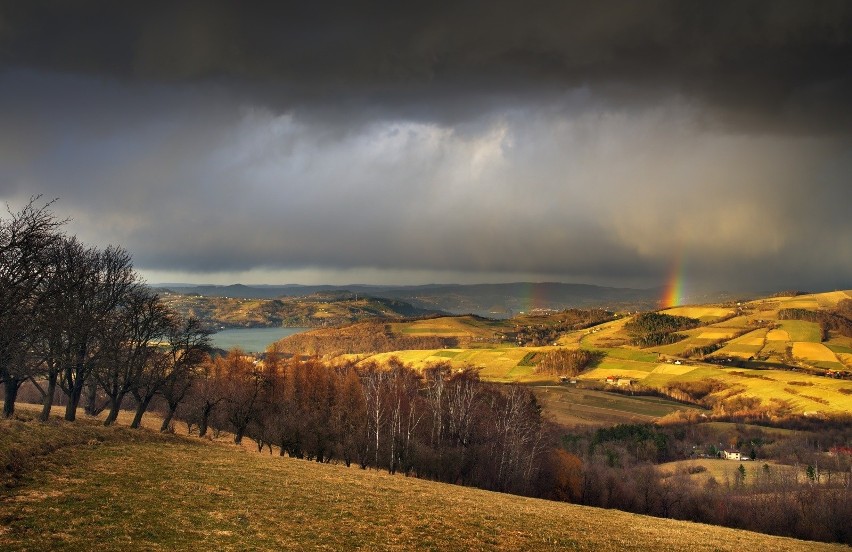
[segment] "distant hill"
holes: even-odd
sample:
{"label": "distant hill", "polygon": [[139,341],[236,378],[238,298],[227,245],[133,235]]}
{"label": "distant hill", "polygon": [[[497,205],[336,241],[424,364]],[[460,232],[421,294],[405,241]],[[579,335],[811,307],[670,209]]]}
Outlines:
{"label": "distant hill", "polygon": [[[167,305],[182,315],[196,317],[211,329],[242,327],[322,327],[353,323],[363,320],[376,318],[389,319],[402,319],[444,314],[436,310],[419,308],[400,300],[372,297],[345,291],[324,291],[301,297],[284,297],[272,299],[178,293],[168,290],[161,290],[161,296]],[[246,286],[227,286],[230,288],[252,290]]]}
{"label": "distant hill", "polygon": [[165,285],[161,287],[174,293],[189,295],[246,299],[271,299],[289,297],[303,297],[326,292],[342,292],[403,301],[421,309],[459,314],[474,314],[491,317],[507,317],[534,309],[603,308],[616,311],[637,310],[648,310],[656,308],[663,291],[657,288],[647,289],[619,288],[582,284],[517,282],[496,284],[435,284],[415,286],[383,286],[361,285],[334,286],[328,285],[305,286],[301,285],[261,286],[249,286],[238,284],[225,286],[207,285],[194,286],[182,284]]}

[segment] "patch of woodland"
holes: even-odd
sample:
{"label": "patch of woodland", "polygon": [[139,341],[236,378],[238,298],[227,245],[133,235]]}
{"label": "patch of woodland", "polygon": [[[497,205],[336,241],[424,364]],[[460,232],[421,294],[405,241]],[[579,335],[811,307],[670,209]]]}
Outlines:
{"label": "patch of woodland", "polygon": [[563,377],[572,377],[578,375],[587,369],[597,364],[604,358],[605,354],[603,351],[593,351],[581,349],[558,349],[540,355],[535,371],[538,373],[558,376]]}
{"label": "patch of woodland", "polygon": [[676,332],[695,328],[701,325],[701,321],[697,319],[654,312],[640,314],[625,324],[624,329],[631,336],[632,344],[641,347],[646,347],[670,344],[686,339],[687,336]]}

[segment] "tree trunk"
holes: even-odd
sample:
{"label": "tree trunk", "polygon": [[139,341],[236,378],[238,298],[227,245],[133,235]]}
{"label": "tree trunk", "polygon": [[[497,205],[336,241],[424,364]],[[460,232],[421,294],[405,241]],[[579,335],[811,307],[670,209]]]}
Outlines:
{"label": "tree trunk", "polygon": [[171,421],[176,411],[178,404],[173,405],[169,404],[169,407],[160,429],[160,432],[168,432]]}
{"label": "tree trunk", "polygon": [[141,420],[149,405],[149,404],[153,397],[153,395],[146,395],[139,403],[135,413],[134,418],[130,426],[131,428],[136,429],[140,428]]}
{"label": "tree trunk", "polygon": [[75,385],[71,389],[68,399],[68,404],[66,405],[65,420],[74,422],[76,419],[76,413],[81,397],[83,391],[82,386]]}
{"label": "tree trunk", "polygon": [[56,371],[51,370],[48,375],[48,384],[46,393],[44,398],[42,411],[40,417],[41,422],[46,422],[49,418],[54,399],[57,382],[58,374]]}
{"label": "tree trunk", "polygon": [[87,385],[87,396],[84,409],[85,413],[90,416],[96,416],[97,414],[96,400],[97,396],[97,383],[93,381]]}
{"label": "tree trunk", "polygon": [[24,380],[20,380],[16,377],[9,376],[4,383],[5,388],[3,414],[4,418],[11,418],[14,413],[15,403],[18,392]]}
{"label": "tree trunk", "polygon": [[212,405],[206,405],[202,408],[201,417],[199,424],[199,437],[205,437],[207,432],[208,428],[209,417],[212,410]]}
{"label": "tree trunk", "polygon": [[110,410],[104,422],[104,426],[109,426],[113,424],[116,420],[121,407],[123,401],[124,393],[120,393],[117,397],[110,399]]}
{"label": "tree trunk", "polygon": [[236,430],[234,440],[235,444],[241,444],[241,443],[245,429],[245,427],[237,427]]}

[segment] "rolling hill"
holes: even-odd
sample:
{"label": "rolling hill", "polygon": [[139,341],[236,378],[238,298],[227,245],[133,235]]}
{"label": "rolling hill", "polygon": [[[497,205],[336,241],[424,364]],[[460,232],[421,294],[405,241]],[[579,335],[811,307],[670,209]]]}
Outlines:
{"label": "rolling hill", "polygon": [[[472,365],[484,379],[501,382],[520,382],[541,385],[558,383],[558,377],[539,373],[535,368],[544,354],[560,348],[596,350],[602,358],[578,377],[581,383],[596,385],[609,378],[630,380],[634,388],[653,389],[681,399],[710,406],[735,400],[752,401],[787,413],[840,413],[852,411],[852,320],[844,327],[842,319],[850,314],[837,313],[852,302],[852,290],[827,293],[770,297],[747,301],[675,307],[658,313],[694,322],[662,336],[659,344],[636,345],[632,322],[637,316],[616,316],[589,328],[566,330],[559,323],[559,315],[520,316],[502,321],[471,316],[447,317],[382,324],[371,329],[355,326],[304,333],[281,341],[282,348],[291,352],[304,351],[364,362],[373,360],[380,363],[393,356],[417,368],[435,362],[447,362],[458,368]],[[532,329],[560,328],[546,345],[518,344],[517,337]],[[700,396],[688,396],[696,382],[718,382],[717,388]],[[358,342],[357,335],[382,334],[382,347],[376,348],[367,341]],[[332,344],[348,340],[361,347],[336,347]]]}
{"label": "rolling hill", "polygon": [[399,300],[374,297],[343,291],[331,291],[319,292],[303,297],[284,297],[277,299],[251,298],[231,296],[198,295],[161,291],[161,297],[167,305],[182,315],[196,317],[212,329],[243,327],[318,327],[348,324],[370,318],[400,319],[445,314],[439,311],[418,308]]}
{"label": "rolling hill", "polygon": [[750,532],[489,492],[376,472],[261,454],[231,445],[120,427],[102,428],[90,422],[37,424],[18,420],[2,420],[0,451],[5,461],[14,456],[20,469],[12,486],[0,489],[0,548],[11,551],[54,550],[224,550],[318,549],[335,550],[593,550],[738,551],[746,549],[799,550],[844,550],[842,546],[775,537]]}
{"label": "rolling hill", "polygon": [[165,292],[190,296],[221,297],[244,299],[283,299],[289,297],[301,297],[342,291],[405,302],[425,310],[503,318],[537,309],[558,310],[570,308],[606,308],[612,310],[644,310],[656,308],[661,294],[660,289],[643,289],[619,288],[582,284],[517,282],[496,284],[439,284],[408,286],[349,285],[343,286],[317,285],[248,286],[239,284],[225,286],[180,284],[157,284],[158,288]]}

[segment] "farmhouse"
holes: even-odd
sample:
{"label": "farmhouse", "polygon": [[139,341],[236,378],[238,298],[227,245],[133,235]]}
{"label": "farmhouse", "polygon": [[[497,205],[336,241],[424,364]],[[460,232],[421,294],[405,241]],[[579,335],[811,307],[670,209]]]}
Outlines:
{"label": "farmhouse", "polygon": [[721,453],[722,457],[727,460],[736,460],[738,461],[743,459],[740,451],[733,449],[724,449]]}

